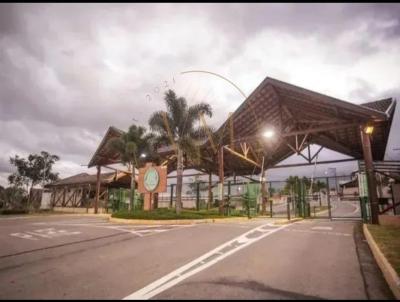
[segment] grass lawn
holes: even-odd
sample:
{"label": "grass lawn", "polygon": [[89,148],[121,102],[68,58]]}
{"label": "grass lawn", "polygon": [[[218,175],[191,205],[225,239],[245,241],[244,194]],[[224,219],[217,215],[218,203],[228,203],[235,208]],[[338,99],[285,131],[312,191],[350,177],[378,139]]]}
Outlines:
{"label": "grass lawn", "polygon": [[156,220],[179,219],[197,219],[218,218],[241,217],[247,216],[234,211],[230,216],[223,216],[218,213],[218,209],[202,210],[198,211],[185,209],[182,210],[180,215],[175,214],[175,209],[160,208],[152,211],[135,211],[133,214],[125,210],[116,212],[111,215],[115,218],[132,219],[145,219]]}
{"label": "grass lawn", "polygon": [[385,256],[397,273],[399,276],[400,274],[400,226],[393,226],[371,225],[367,225],[368,229],[381,250]]}

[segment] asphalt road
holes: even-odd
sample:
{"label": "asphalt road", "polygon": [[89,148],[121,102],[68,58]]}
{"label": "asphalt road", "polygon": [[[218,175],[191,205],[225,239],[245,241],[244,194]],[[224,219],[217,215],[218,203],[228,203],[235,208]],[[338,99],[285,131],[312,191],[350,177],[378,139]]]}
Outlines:
{"label": "asphalt road", "polygon": [[161,226],[126,225],[110,223],[104,218],[86,216],[60,215],[59,216],[18,218],[0,218],[0,299],[121,299],[125,298],[154,299],[341,299],[393,298],[368,250],[362,243],[358,222],[321,220],[300,222],[282,226],[272,225],[270,219],[253,219],[248,222],[235,223]]}

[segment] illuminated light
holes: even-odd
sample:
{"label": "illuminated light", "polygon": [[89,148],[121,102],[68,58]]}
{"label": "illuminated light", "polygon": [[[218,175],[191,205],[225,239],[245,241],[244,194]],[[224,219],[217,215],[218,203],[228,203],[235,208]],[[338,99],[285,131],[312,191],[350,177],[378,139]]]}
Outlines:
{"label": "illuminated light", "polygon": [[263,134],[264,137],[268,138],[272,138],[275,134],[276,133],[272,130],[266,130]]}
{"label": "illuminated light", "polygon": [[144,153],[143,152],[140,156],[141,158],[145,158],[147,155]]}
{"label": "illuminated light", "polygon": [[374,127],[372,126],[367,126],[364,130],[366,134],[372,134],[374,129]]}

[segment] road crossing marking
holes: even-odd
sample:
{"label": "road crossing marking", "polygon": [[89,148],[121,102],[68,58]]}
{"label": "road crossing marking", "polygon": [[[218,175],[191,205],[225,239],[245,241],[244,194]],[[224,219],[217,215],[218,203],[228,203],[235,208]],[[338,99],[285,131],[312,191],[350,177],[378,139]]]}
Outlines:
{"label": "road crossing marking", "polygon": [[[40,222],[32,223],[32,225],[41,225],[64,226],[81,226],[110,229],[133,234],[139,237],[149,236],[155,234],[157,234],[176,229],[188,227],[193,227],[195,224],[181,225],[176,224],[172,225],[138,225],[116,224],[112,224],[108,222],[101,222],[92,220],[85,222],[75,222],[71,220],[66,221],[50,222]],[[18,233],[11,236],[13,236],[26,239],[37,240],[32,238],[29,234],[22,235]]]}
{"label": "road crossing marking", "polygon": [[272,229],[266,230],[262,228],[268,224],[263,224],[223,244],[192,261],[170,273],[135,292],[125,297],[124,300],[149,299],[175,285],[193,275],[209,267],[231,255],[248,246],[280,230],[285,228],[290,225],[285,225]]}

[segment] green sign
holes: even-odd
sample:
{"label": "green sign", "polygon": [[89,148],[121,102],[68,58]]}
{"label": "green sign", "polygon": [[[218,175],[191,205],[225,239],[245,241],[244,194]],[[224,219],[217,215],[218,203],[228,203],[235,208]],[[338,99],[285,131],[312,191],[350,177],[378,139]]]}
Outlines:
{"label": "green sign", "polygon": [[154,191],[157,187],[160,179],[158,171],[154,168],[150,168],[145,172],[144,179],[144,186],[146,190],[150,192]]}
{"label": "green sign", "polygon": [[360,172],[362,173],[358,173],[358,177],[359,191],[359,196],[362,197],[368,197],[368,189],[367,180],[365,172]]}

